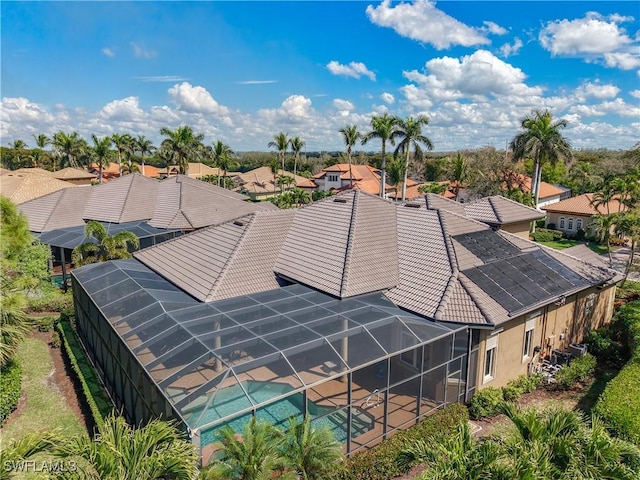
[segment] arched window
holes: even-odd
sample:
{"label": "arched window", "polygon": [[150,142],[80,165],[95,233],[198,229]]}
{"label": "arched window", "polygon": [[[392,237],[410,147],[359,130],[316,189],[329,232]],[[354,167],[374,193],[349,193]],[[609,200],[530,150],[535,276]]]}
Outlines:
{"label": "arched window", "polygon": [[565,227],[565,217],[560,217],[559,222],[559,227],[560,229],[564,229]]}
{"label": "arched window", "polygon": [[579,218],[579,219],[576,220],[576,229],[579,230],[583,229],[583,220]]}
{"label": "arched window", "polygon": [[573,230],[574,223],[574,219],[569,217],[567,226],[568,230]]}

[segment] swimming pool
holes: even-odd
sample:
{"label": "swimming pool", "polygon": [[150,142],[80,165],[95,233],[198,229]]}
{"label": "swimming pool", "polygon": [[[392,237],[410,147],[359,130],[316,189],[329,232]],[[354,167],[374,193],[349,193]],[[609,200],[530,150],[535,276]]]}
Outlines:
{"label": "swimming pool", "polygon": [[[256,419],[268,422],[277,427],[286,428],[289,418],[294,417],[301,417],[304,411],[303,404],[303,394],[298,392],[260,408],[256,412]],[[238,385],[221,390],[198,423],[204,425],[215,420],[226,417],[251,406],[240,386]],[[328,427],[333,433],[336,440],[342,443],[346,442],[347,436],[347,409],[328,406],[317,405],[309,402],[308,409],[315,425]],[[255,403],[261,403],[282,395],[294,389],[288,384],[273,382],[245,381],[242,385]],[[201,445],[205,446],[218,440],[217,433],[224,426],[230,426],[240,434],[252,415],[248,413],[201,433]],[[376,422],[372,416],[358,408],[354,407],[352,419],[352,436],[355,437],[374,428]]]}

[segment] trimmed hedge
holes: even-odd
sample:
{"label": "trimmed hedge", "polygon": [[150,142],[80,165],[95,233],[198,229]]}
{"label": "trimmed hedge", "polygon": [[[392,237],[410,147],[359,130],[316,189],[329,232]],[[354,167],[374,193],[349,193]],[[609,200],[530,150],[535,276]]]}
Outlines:
{"label": "trimmed hedge", "polygon": [[588,353],[583,356],[575,358],[567,365],[562,367],[556,374],[555,377],[556,382],[554,385],[556,389],[567,390],[577,383],[583,381],[595,371],[596,363],[596,358]]}
{"label": "trimmed hedge", "polygon": [[532,235],[533,240],[537,242],[549,242],[559,240],[564,237],[564,233],[560,230],[554,230],[550,229],[540,228],[535,231]]}
{"label": "trimmed hedge", "polygon": [[73,369],[80,383],[87,403],[91,412],[93,419],[96,424],[101,424],[105,417],[109,416],[112,412],[113,406],[109,398],[105,392],[95,369],[90,363],[77,339],[76,334],[67,318],[57,323],[57,330],[60,336],[61,342]]}
{"label": "trimmed hedge", "polygon": [[398,454],[417,440],[441,439],[445,436],[456,434],[456,425],[468,421],[468,410],[463,404],[452,404],[425,418],[419,423],[405,430],[398,431],[391,437],[383,441],[379,444],[367,450],[357,453],[345,460],[343,469],[331,478],[335,480],[386,480],[404,473],[396,461]]}
{"label": "trimmed hedge", "polygon": [[20,364],[14,359],[8,361],[6,365],[2,369],[0,376],[0,426],[2,426],[10,414],[16,409],[21,395],[22,369]]}
{"label": "trimmed hedge", "polygon": [[504,400],[503,391],[501,388],[491,387],[487,387],[475,392],[471,400],[469,409],[471,417],[475,419],[481,419],[495,415],[500,412],[500,406]]}
{"label": "trimmed hedge", "polygon": [[640,300],[636,300],[621,307],[618,314],[622,327],[628,334],[624,336],[626,347],[630,350],[632,357],[613,380],[609,382],[595,407],[595,411],[606,423],[611,432],[616,436],[640,445]]}

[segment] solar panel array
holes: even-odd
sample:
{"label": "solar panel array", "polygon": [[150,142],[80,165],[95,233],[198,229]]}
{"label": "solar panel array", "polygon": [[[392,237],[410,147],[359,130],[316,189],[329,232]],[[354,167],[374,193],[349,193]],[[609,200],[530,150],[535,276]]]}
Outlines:
{"label": "solar panel array", "polygon": [[503,258],[493,262],[463,271],[463,273],[493,299],[505,308],[510,313],[536,304],[542,301],[547,301],[566,293],[576,287],[589,285],[587,281],[564,265],[541,250]]}
{"label": "solar panel array", "polygon": [[517,247],[496,233],[492,230],[488,229],[454,236],[452,237],[484,262],[489,263],[504,258],[516,255],[522,252]]}

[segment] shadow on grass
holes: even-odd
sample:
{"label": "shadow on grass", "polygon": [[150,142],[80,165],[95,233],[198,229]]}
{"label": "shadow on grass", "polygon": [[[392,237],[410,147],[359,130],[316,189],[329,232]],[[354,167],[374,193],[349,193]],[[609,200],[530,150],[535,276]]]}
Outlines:
{"label": "shadow on grass", "polygon": [[617,375],[620,370],[620,367],[607,366],[598,366],[594,374],[594,381],[581,397],[575,408],[587,415],[590,415],[596,404],[600,396],[609,382]]}

